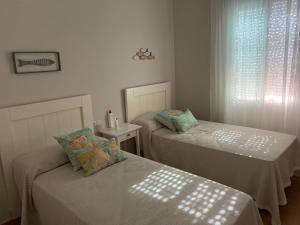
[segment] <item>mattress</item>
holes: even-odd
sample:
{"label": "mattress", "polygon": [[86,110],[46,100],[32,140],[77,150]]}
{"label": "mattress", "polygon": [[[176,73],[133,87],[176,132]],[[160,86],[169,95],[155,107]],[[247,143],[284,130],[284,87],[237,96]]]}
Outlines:
{"label": "mattress", "polygon": [[287,203],[284,188],[290,185],[290,178],[296,170],[300,168],[300,151],[296,137],[291,135],[263,130],[206,121],[199,121],[199,125],[181,134],[175,133],[165,128],[149,131],[142,130],[143,151],[154,160],[213,180],[224,184],[244,192],[252,196],[255,200],[258,207],[269,211],[272,215],[272,224],[280,225],[279,206]]}
{"label": "mattress", "polygon": [[105,169],[89,177],[84,177],[81,171],[75,173],[69,164],[57,168],[39,176],[33,183],[32,192],[34,204],[43,225],[51,225],[55,224],[66,225],[172,225],[204,224],[227,225],[262,225],[258,211],[251,197],[241,192],[201,177],[142,158],[128,154],[128,159]]}

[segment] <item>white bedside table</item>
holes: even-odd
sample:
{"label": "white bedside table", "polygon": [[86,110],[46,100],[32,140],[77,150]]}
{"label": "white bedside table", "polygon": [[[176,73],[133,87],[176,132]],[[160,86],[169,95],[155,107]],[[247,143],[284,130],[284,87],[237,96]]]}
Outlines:
{"label": "white bedside table", "polygon": [[119,129],[111,128],[102,128],[98,131],[99,133],[102,137],[110,139],[111,138],[115,138],[118,145],[120,146],[120,143],[129,139],[134,138],[135,138],[136,144],[136,151],[138,156],[140,156],[141,155],[140,150],[139,130],[142,127],[138,125],[127,123],[123,123],[125,124],[120,124],[120,128]]}

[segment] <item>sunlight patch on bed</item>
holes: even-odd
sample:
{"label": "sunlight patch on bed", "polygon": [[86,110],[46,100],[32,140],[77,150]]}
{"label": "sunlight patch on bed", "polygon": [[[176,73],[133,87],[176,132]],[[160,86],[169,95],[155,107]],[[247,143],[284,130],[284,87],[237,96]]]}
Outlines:
{"label": "sunlight patch on bed", "polygon": [[266,155],[269,153],[273,144],[277,142],[276,138],[269,135],[255,134],[247,134],[240,131],[228,129],[223,129],[219,130],[215,130],[212,134],[218,144],[219,143],[225,149],[230,149],[232,153],[249,157],[258,157],[262,158],[267,159]]}
{"label": "sunlight patch on bed", "polygon": [[236,205],[238,198],[237,196],[233,196],[229,197],[227,193],[230,189],[226,187],[212,188],[212,184],[216,184],[216,182],[208,180],[199,184],[195,191],[185,197],[178,206],[178,209],[182,210],[184,213],[188,214],[193,217],[192,223],[195,224],[199,221],[207,221],[208,224],[221,225],[225,225],[227,221],[228,216],[234,214],[238,216],[239,212],[236,208]]}
{"label": "sunlight patch on bed", "polygon": [[222,129],[214,132],[212,134],[218,142],[226,144],[234,144],[238,143],[239,140],[242,136],[243,135],[241,131],[237,131],[231,130]]}
{"label": "sunlight patch on bed", "polygon": [[165,166],[159,170],[154,172],[149,175],[141,182],[132,186],[129,191],[130,193],[135,194],[141,194],[146,195],[163,202],[167,202],[172,199],[173,199],[180,194],[182,189],[188,184],[193,182],[193,178],[195,175],[170,167]]}
{"label": "sunlight patch on bed", "polygon": [[270,149],[274,142],[275,141],[273,137],[266,135],[261,135],[253,134],[255,135],[251,135],[249,139],[242,145],[240,147],[246,151],[253,152],[261,152],[265,154],[269,153],[270,151]]}

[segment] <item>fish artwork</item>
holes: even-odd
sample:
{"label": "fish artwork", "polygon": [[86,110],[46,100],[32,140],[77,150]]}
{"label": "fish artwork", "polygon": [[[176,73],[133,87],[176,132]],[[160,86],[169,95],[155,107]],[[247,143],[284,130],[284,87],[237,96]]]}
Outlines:
{"label": "fish artwork", "polygon": [[45,66],[49,66],[55,63],[55,61],[51,59],[45,58],[39,58],[41,59],[29,60],[24,60],[18,59],[19,67],[25,66],[28,65]]}

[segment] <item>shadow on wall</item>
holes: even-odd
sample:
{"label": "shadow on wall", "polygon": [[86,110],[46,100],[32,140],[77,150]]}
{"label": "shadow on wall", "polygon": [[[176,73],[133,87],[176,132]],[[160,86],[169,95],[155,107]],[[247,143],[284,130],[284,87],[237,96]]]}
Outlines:
{"label": "shadow on wall", "polygon": [[120,92],[121,96],[120,94],[121,98],[122,110],[122,115],[124,119],[124,122],[128,122],[126,119],[126,104],[125,100],[126,102],[125,98],[126,100],[125,95],[125,90],[127,89],[125,89],[121,90],[121,94]]}
{"label": "shadow on wall", "polygon": [[[5,188],[3,181],[3,176],[2,165],[0,165],[0,202],[5,204],[2,205],[7,205],[7,202]],[[0,224],[1,224],[5,222],[9,219],[9,214],[7,209],[5,208],[7,207],[0,207]]]}
{"label": "shadow on wall", "polygon": [[[10,74],[14,74],[15,73],[13,63],[12,57],[12,53],[10,52],[6,52],[6,56],[8,64],[9,64],[9,68]],[[0,212],[1,214],[1,210]]]}

